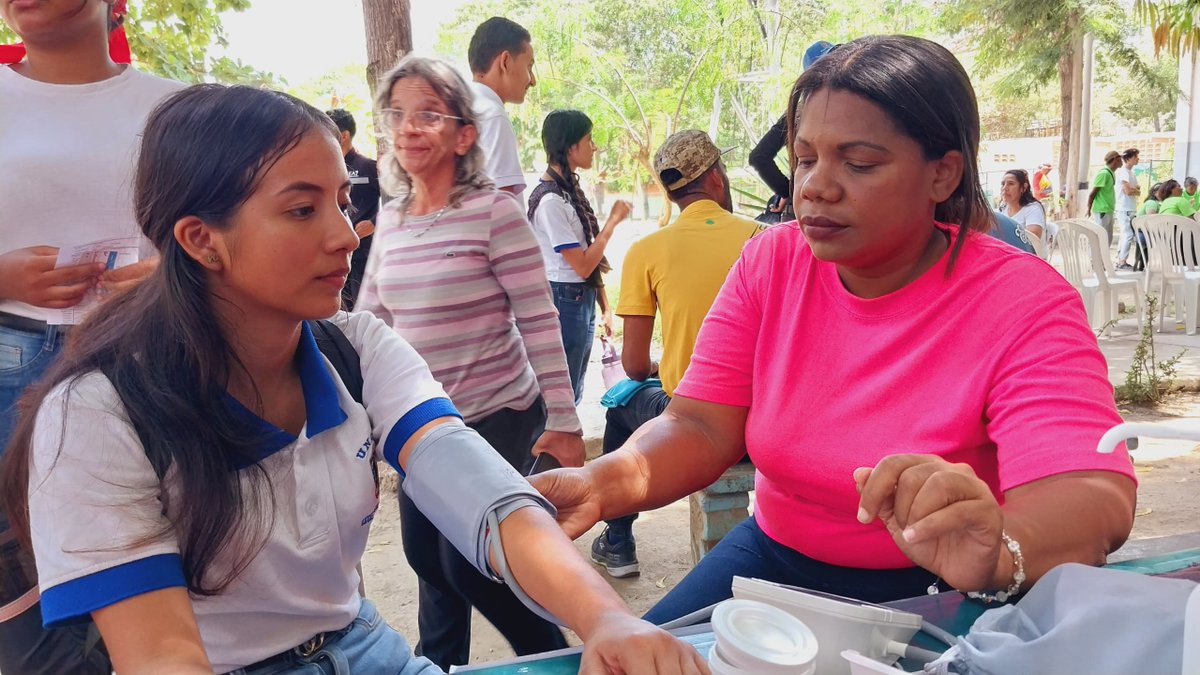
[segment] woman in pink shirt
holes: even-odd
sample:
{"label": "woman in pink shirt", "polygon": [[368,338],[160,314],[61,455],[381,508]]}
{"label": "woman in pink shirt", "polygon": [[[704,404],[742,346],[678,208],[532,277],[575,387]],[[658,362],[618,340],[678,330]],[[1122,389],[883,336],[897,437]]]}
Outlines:
{"label": "woman in pink shirt", "polygon": [[547,473],[534,482],[559,508],[560,524],[575,537],[600,520],[661,506],[712,483],[748,449],[757,469],[755,515],[736,528],[645,618],[659,623],[729,597],[732,576],[745,575],[878,602],[923,594],[932,585],[1004,597],[1021,593],[1053,566],[1070,561],[1101,564],[1131,530],[1136,484],[1127,452],[1098,456],[1095,445],[1105,430],[1120,422],[1103,357],[1087,324],[1080,297],[1048,264],[984,235],[993,221],[977,177],[978,111],[968,76],[951,53],[934,42],[902,35],[858,39],[825,56],[799,78],[791,95],[788,116],[797,222],[773,228],[747,244],[704,323],[688,370],[665,414],[640,429],[623,448],[582,468]]}

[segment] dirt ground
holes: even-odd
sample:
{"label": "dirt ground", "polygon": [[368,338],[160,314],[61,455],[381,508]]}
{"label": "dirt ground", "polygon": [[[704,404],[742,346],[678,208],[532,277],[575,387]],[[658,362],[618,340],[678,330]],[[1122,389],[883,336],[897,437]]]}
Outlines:
{"label": "dirt ground", "polygon": [[[1138,512],[1132,537],[1136,539],[1200,530],[1200,447],[1185,441],[1160,441],[1143,439],[1135,457],[1140,483]],[[689,513],[686,499],[640,517],[635,526],[642,575],[627,580],[609,579],[636,613],[645,612],[686,574],[691,567],[688,545]],[[405,561],[400,541],[398,512],[395,497],[386,493],[376,518],[363,564],[368,596],[378,604],[384,617],[414,644],[417,636],[417,599],[416,578]],[[1121,410],[1127,422],[1176,422],[1200,426],[1200,394],[1181,394],[1158,408],[1128,407]],[[476,613],[473,627],[472,664],[511,657],[513,653],[502,637]],[[602,525],[575,542],[581,554],[586,556],[592,539],[599,534]]]}

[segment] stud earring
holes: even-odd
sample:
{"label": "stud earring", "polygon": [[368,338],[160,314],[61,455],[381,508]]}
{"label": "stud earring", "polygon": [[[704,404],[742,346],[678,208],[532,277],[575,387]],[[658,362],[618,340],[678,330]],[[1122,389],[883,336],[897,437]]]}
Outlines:
{"label": "stud earring", "polygon": [[220,262],[219,257],[215,254],[209,254],[206,261],[210,264],[216,264]]}

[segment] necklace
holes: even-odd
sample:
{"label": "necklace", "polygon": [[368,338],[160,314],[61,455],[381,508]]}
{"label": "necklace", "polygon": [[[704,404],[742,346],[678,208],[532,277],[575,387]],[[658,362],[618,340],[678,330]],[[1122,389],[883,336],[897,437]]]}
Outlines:
{"label": "necklace", "polygon": [[419,238],[429,230],[433,225],[437,223],[449,206],[449,204],[442,207],[434,216],[430,222],[418,231],[414,231],[414,229],[406,223],[406,228],[412,237]]}

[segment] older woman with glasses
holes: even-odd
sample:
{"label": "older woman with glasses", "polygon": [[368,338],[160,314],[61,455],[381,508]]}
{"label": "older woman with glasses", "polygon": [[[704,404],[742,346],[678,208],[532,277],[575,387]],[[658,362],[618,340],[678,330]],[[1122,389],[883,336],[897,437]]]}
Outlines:
{"label": "older woman with glasses", "polygon": [[[515,469],[527,471],[534,454],[548,453],[565,466],[582,466],[585,453],[560,331],[538,244],[517,200],[495,189],[485,174],[469,89],[452,67],[431,58],[407,57],[382,80],[377,105],[382,126],[392,143],[380,162],[381,185],[397,198],[382,209],[357,306],[384,319],[421,354],[468,424],[479,432]],[[505,588],[483,577],[459,554],[405,495],[400,497],[403,542],[408,561],[420,578],[419,611],[420,640],[416,651],[444,668],[469,661],[470,608],[475,605],[501,632],[519,655],[567,646],[559,628],[531,613]]]}

